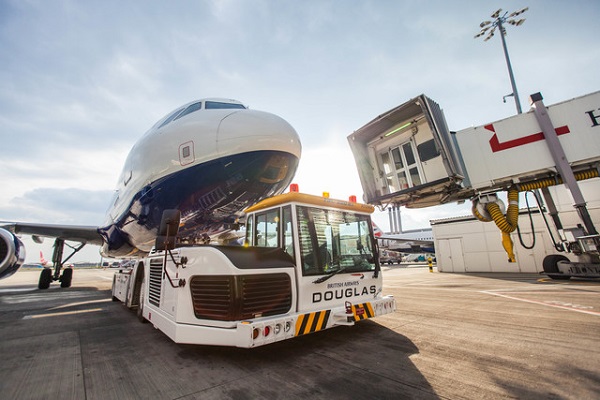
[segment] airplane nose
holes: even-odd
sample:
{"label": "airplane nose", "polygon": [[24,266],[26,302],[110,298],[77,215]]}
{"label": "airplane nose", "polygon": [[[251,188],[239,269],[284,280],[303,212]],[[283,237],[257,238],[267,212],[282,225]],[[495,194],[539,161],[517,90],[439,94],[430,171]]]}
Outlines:
{"label": "airplane nose", "polygon": [[280,117],[266,112],[254,110],[240,110],[226,116],[220,123],[217,132],[217,152],[222,156],[246,152],[266,150],[286,152],[295,155],[299,160],[301,153],[301,145],[299,137],[294,128],[286,121]]}

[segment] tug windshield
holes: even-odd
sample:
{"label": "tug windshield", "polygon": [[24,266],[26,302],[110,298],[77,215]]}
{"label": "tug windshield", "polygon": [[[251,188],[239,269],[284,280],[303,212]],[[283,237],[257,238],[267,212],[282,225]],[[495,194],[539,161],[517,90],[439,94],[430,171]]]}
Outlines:
{"label": "tug windshield", "polygon": [[336,210],[331,210],[302,206],[298,206],[297,209],[301,259],[304,276],[329,274],[337,271],[344,272],[359,272],[376,270],[376,261],[373,236],[369,216]]}

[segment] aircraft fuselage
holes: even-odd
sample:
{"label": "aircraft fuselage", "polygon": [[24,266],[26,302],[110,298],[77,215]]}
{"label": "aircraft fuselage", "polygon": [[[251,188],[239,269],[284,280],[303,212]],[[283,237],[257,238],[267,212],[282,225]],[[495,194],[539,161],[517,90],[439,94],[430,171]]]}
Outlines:
{"label": "aircraft fuselage", "polygon": [[[242,210],[262,199],[283,192],[293,177],[300,158],[301,146],[297,133],[286,121],[272,114],[248,109],[236,101],[217,99],[204,99],[184,105],[157,122],[132,148],[119,179],[116,192],[105,222],[99,230],[105,241],[101,251],[104,256],[115,257],[142,255],[149,252],[154,242],[164,209],[179,209],[182,215],[180,236],[192,240],[223,230],[227,224],[235,223]],[[207,109],[209,103],[223,108]]]}

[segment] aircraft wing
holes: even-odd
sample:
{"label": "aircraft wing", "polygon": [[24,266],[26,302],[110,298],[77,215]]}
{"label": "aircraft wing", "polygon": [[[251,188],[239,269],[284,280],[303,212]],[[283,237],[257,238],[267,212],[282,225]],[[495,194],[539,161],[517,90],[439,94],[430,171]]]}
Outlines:
{"label": "aircraft wing", "polygon": [[58,238],[70,241],[74,241],[88,244],[103,245],[103,238],[98,231],[98,227],[94,226],[62,225],[45,224],[21,223],[6,222],[8,223],[0,223],[0,226],[16,234],[25,234],[35,236]]}
{"label": "aircraft wing", "polygon": [[417,239],[402,237],[402,234],[397,235],[391,234],[393,235],[382,235],[377,238],[390,241],[386,249],[405,253],[431,253],[435,252],[434,244],[433,240]]}
{"label": "aircraft wing", "polygon": [[425,240],[413,239],[405,238],[394,236],[380,236],[376,238],[379,239],[388,240],[415,245],[426,245],[433,246],[433,241],[429,240]]}

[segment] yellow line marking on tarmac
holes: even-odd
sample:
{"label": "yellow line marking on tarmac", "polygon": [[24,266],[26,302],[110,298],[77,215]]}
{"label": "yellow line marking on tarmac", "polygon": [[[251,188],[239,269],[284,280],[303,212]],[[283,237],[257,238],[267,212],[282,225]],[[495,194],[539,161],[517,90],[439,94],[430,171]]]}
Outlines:
{"label": "yellow line marking on tarmac", "polygon": [[600,284],[600,281],[596,280],[591,280],[595,278],[584,278],[581,280],[554,280],[548,277],[544,278],[537,279],[537,282],[542,283],[550,283],[558,285],[564,285],[585,284],[590,285],[590,284],[595,286],[599,284]]}

